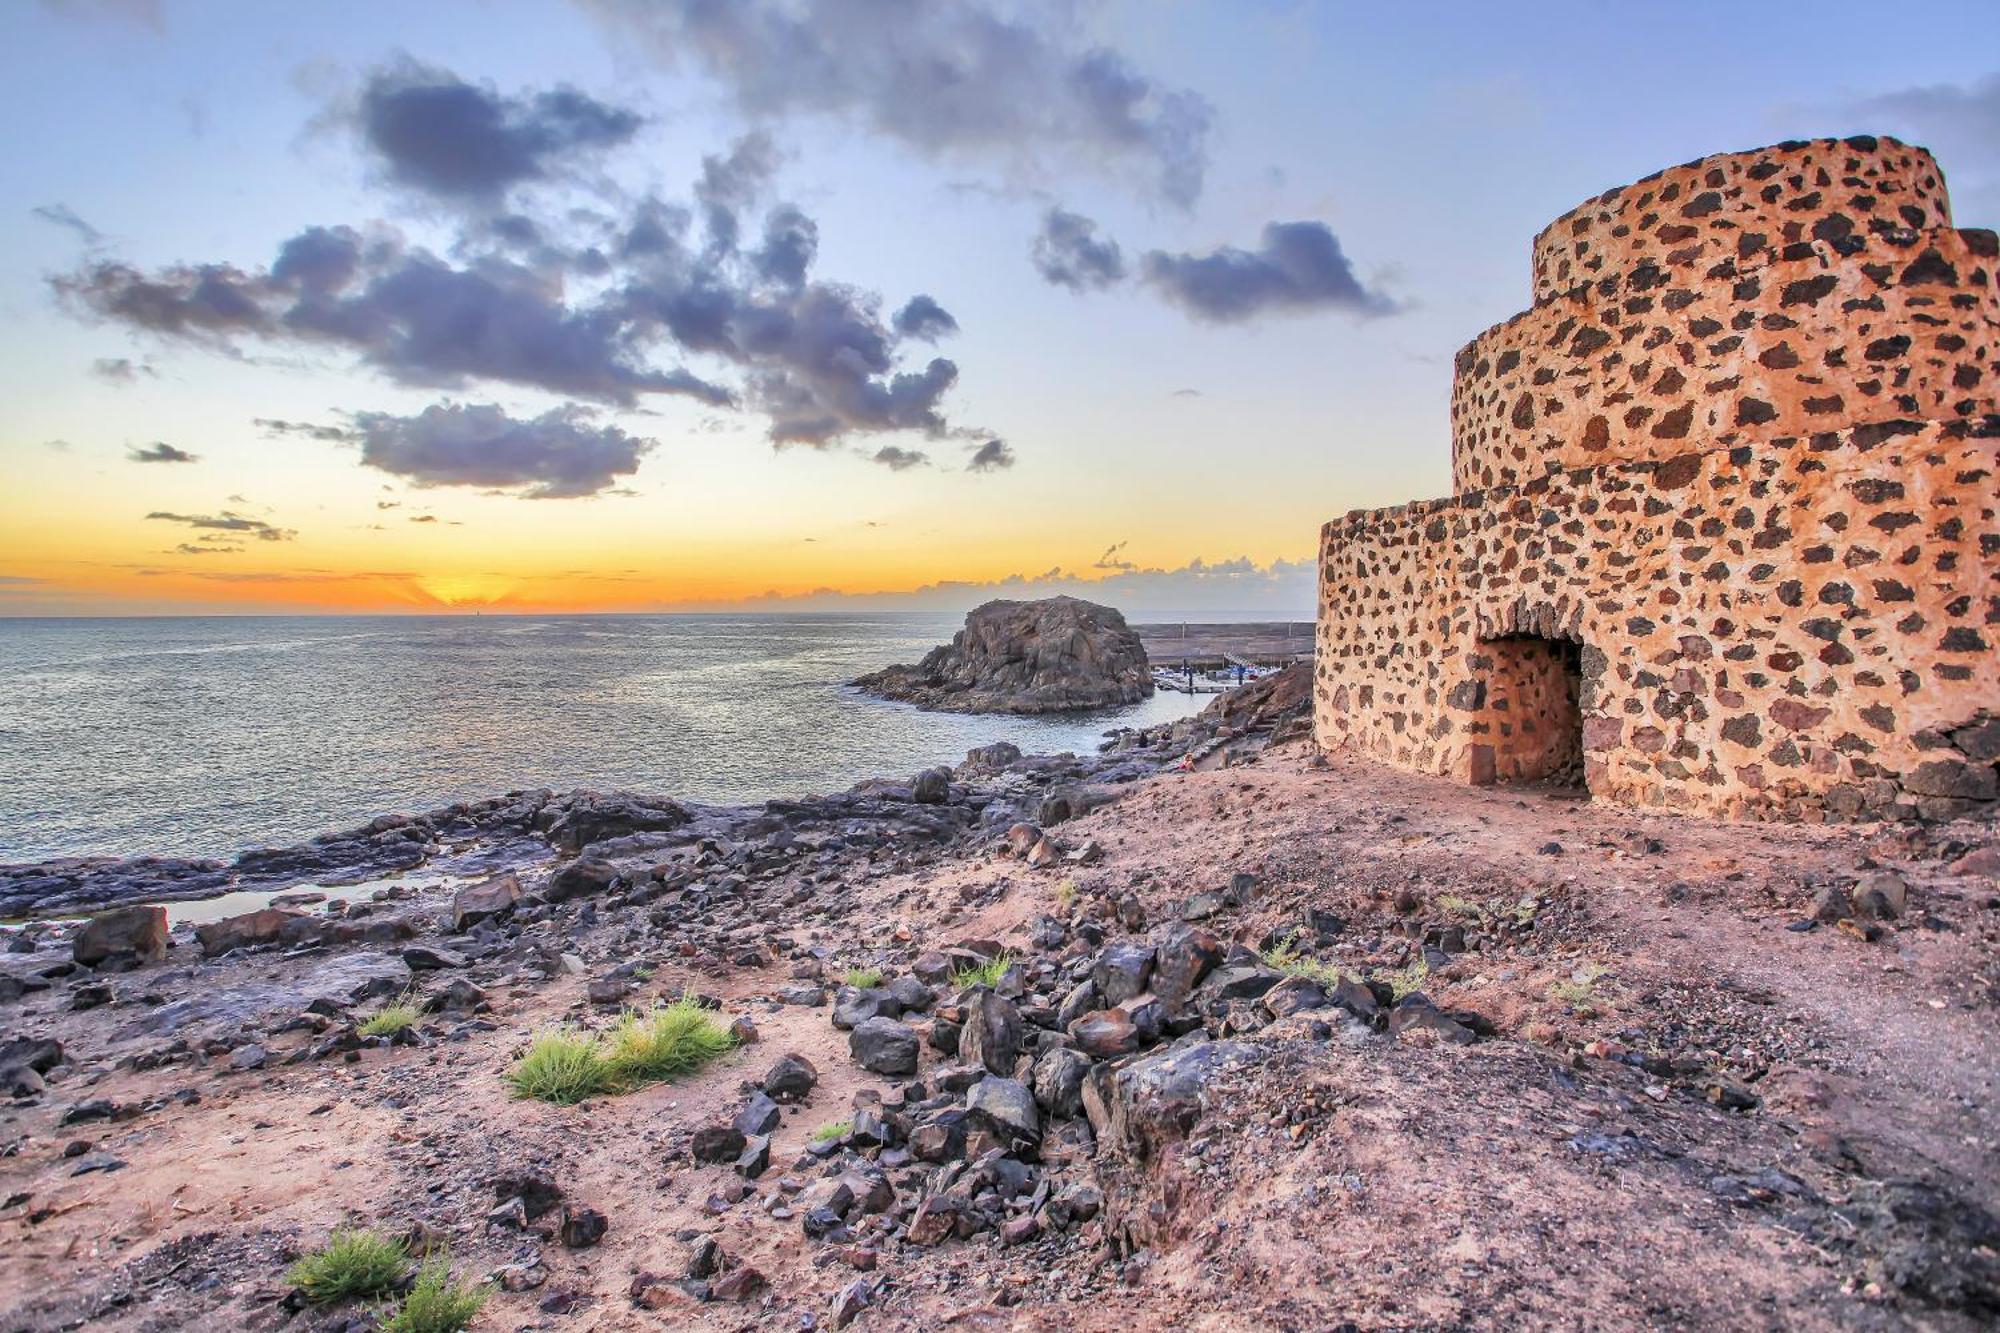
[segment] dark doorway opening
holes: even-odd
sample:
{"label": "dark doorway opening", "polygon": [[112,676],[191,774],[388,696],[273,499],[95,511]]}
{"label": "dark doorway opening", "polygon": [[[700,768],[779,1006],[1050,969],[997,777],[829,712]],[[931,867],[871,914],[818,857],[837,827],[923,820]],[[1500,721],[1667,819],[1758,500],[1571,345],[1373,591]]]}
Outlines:
{"label": "dark doorway opening", "polygon": [[1494,751],[1494,778],[1500,781],[1537,782],[1581,791],[1585,785],[1582,725],[1583,645],[1575,640],[1527,635],[1511,635],[1489,639],[1482,645],[1492,658],[1487,684],[1486,718]]}

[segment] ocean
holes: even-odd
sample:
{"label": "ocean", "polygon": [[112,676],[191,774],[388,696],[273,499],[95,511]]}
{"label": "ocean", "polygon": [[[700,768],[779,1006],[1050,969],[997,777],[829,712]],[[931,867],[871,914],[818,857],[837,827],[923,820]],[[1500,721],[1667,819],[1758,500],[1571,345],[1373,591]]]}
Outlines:
{"label": "ocean", "polygon": [[1109,727],[1146,725],[1187,715],[1209,700],[1165,693],[1130,708],[1058,719],[936,714],[859,695],[844,682],[890,662],[911,662],[955,631],[962,617],[921,612],[829,615],[249,617],[105,619],[0,619],[0,863],[89,854],[227,856],[248,847],[290,844],[388,812],[418,810],[520,788],[627,788],[709,803],[833,792],[869,776],[906,776],[991,741],[1010,740],[1030,752],[1091,752]]}

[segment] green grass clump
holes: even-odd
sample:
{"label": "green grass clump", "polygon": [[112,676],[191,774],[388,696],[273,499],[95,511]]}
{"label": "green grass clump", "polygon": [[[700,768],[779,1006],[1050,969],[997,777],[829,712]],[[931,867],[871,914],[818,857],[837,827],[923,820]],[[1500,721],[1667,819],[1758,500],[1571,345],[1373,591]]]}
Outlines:
{"label": "green grass clump", "polygon": [[735,1037],[690,995],[647,1013],[627,1010],[603,1038],[570,1029],[554,1028],[539,1034],[506,1078],[515,1096],[570,1106],[597,1094],[627,1091],[651,1082],[670,1080],[690,1074],[735,1047]]}
{"label": "green grass clump", "polygon": [[1570,980],[1554,983],[1550,986],[1549,993],[1552,998],[1572,1006],[1588,1005],[1594,998],[1594,983],[1605,974],[1606,970],[1602,965],[1591,963],[1577,970]]}
{"label": "green grass clump", "polygon": [[953,986],[962,989],[980,985],[994,986],[1014,963],[1009,953],[1003,952],[981,965],[965,967],[953,973],[951,980]]}
{"label": "green grass clump", "polygon": [[515,1097],[538,1099],[560,1105],[571,1105],[608,1090],[614,1082],[613,1071],[595,1037],[555,1027],[536,1036],[527,1051],[506,1078]]}
{"label": "green grass clump", "polygon": [[1332,987],[1347,979],[1349,975],[1335,963],[1316,960],[1304,955],[1298,943],[1301,930],[1293,929],[1260,955],[1266,965],[1287,975],[1303,977],[1323,987]]}
{"label": "green grass clump", "polygon": [[852,1119],[824,1124],[813,1131],[811,1141],[816,1144],[840,1139],[852,1131]]}
{"label": "green grass clump", "polygon": [[404,1242],[365,1229],[337,1229],[324,1247],[300,1259],[287,1273],[287,1279],[311,1305],[328,1305],[347,1300],[378,1297],[391,1292],[408,1268],[409,1256]]}
{"label": "green grass clump", "polygon": [[1461,920],[1470,923],[1476,923],[1485,917],[1485,909],[1475,902],[1456,895],[1447,894],[1439,897],[1436,901],[1440,909]]}
{"label": "green grass clump", "polygon": [[425,1262],[407,1296],[393,1314],[380,1325],[381,1333],[458,1333],[467,1328],[486,1302],[488,1292],[483,1287],[453,1282],[448,1256],[438,1255]]}
{"label": "green grass clump", "polygon": [[880,969],[865,967],[853,967],[845,970],[842,974],[841,980],[844,985],[861,989],[868,989],[878,986],[884,977]]}
{"label": "green grass clump", "polygon": [[1406,967],[1388,974],[1385,978],[1391,989],[1393,1001],[1399,1002],[1411,994],[1421,989],[1430,974],[1429,964],[1421,959]]}
{"label": "green grass clump", "polygon": [[1077,899],[1079,891],[1076,881],[1072,879],[1064,879],[1057,884],[1055,891],[1055,895],[1060,905],[1066,908],[1073,907]]}
{"label": "green grass clump", "polygon": [[392,1036],[413,1025],[420,1015],[414,1001],[406,997],[381,1009],[358,1026],[357,1032],[363,1037],[383,1037]]}
{"label": "green grass clump", "polygon": [[732,1049],[736,1039],[691,996],[684,996],[672,1004],[643,1015],[628,1010],[609,1035],[605,1056],[617,1085],[627,1087],[676,1078],[695,1071]]}

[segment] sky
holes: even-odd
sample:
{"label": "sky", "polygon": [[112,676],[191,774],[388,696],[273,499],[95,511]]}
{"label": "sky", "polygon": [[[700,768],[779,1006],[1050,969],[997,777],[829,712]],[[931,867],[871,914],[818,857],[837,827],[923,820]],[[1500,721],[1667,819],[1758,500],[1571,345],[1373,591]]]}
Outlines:
{"label": "sky", "polygon": [[1990,30],[1991,4],[1681,6],[1400,4],[1221,0],[445,0],[274,6],[265,0],[10,0],[0,19],[0,412],[0,615],[965,608],[992,596],[1075,592],[1148,614],[1310,615],[1317,530],[1329,517],[1449,491],[1448,396],[1453,352],[1529,303],[1528,244],[1540,226],[1592,194],[1697,156],[1798,138],[1872,131],[1931,146],[1949,174],[1959,226],[2000,224],[2000,62],[1990,42],[1936,40]]}

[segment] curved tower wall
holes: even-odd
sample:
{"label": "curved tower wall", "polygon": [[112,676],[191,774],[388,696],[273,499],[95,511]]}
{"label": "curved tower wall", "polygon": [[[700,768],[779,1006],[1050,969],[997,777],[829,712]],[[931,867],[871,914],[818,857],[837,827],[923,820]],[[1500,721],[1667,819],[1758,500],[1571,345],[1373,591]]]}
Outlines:
{"label": "curved tower wall", "polygon": [[1727,814],[1789,817],[1950,816],[1996,809],[2000,777],[2000,249],[1993,232],[1954,229],[1942,174],[1928,153],[1887,138],[1857,137],[1714,155],[1602,194],[1553,222],[1533,242],[1533,307],[1477,337],[1458,356],[1452,403],[1453,496],[1344,517],[1323,529],[1315,718],[1319,743],[1474,782],[1580,774],[1594,798]]}

